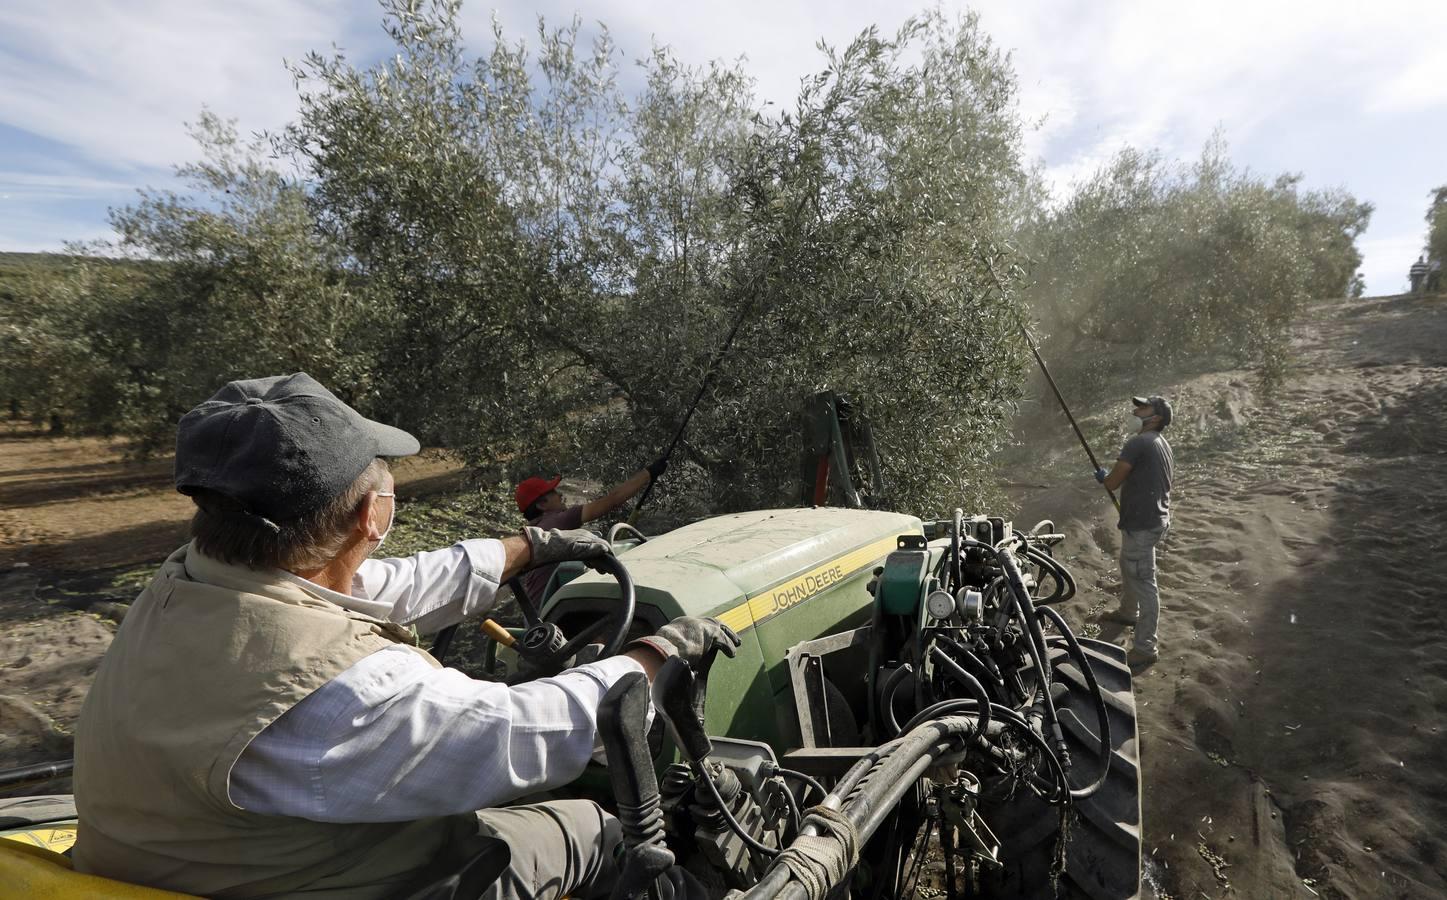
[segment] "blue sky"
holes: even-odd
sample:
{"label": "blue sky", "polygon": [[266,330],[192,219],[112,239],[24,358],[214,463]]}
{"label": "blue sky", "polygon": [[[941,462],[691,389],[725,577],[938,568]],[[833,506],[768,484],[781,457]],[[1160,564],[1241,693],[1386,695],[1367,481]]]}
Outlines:
{"label": "blue sky", "polygon": [[[1362,245],[1369,293],[1400,291],[1422,242],[1427,192],[1447,177],[1447,2],[1290,2],[1230,0],[1190,4],[1140,0],[1096,0],[1092,2],[988,0],[972,5],[997,43],[1011,50],[1020,81],[1022,111],[1042,123],[1027,139],[1029,153],[1042,160],[1059,196],[1125,144],[1158,148],[1169,156],[1192,159],[1215,128],[1223,129],[1235,160],[1263,173],[1299,171],[1310,187],[1343,186],[1378,208]],[[335,43],[362,62],[389,52],[377,7],[366,0],[54,0],[0,4],[0,250],[55,250],[66,241],[105,237],[107,207],[129,203],[139,187],[172,185],[171,166],[194,155],[184,127],[205,105],[251,132],[279,127],[293,115],[296,92],[281,62]],[[494,11],[514,37],[530,35],[537,13],[561,24],[574,14],[607,24],[629,58],[641,55],[655,39],[691,62],[744,57],[762,98],[787,103],[802,75],[818,67],[817,39],[841,44],[870,23],[892,32],[912,7],[858,0],[751,0],[693,5],[635,0],[470,3],[463,10],[473,52],[484,52]]]}

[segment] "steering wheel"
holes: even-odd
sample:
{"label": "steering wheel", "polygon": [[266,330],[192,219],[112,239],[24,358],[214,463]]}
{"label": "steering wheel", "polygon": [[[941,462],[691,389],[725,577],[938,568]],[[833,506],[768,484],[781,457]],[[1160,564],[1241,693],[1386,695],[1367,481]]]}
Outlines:
{"label": "steering wheel", "polygon": [[517,641],[515,648],[532,666],[540,668],[558,666],[602,634],[609,634],[597,659],[615,656],[622,648],[627,638],[635,613],[636,597],[633,581],[623,564],[612,553],[586,561],[588,566],[614,578],[619,586],[619,602],[602,617],[569,638],[556,624],[544,621],[518,576],[508,581],[528,629]]}
{"label": "steering wheel", "polygon": [[[610,554],[587,562],[589,566],[613,577],[618,582],[620,597],[617,606],[569,640],[555,624],[543,621],[519,576],[508,581],[528,629],[512,646],[532,665],[541,668],[557,665],[574,655],[612,624],[613,629],[598,658],[616,655],[626,640],[634,617],[636,596],[631,576],[615,556]],[[459,625],[451,625],[438,632],[430,653],[442,663]],[[483,630],[495,640],[505,641],[509,636],[506,630],[489,619],[483,622]]]}

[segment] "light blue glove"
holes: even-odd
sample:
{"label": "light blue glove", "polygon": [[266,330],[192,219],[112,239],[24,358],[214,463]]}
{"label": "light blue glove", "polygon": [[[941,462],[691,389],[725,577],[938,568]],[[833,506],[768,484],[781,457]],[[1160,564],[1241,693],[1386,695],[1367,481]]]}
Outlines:
{"label": "light blue glove", "polygon": [[1095,471],[1094,475],[1096,482],[1103,484],[1107,477],[1108,473],[1106,469],[1098,467]]}

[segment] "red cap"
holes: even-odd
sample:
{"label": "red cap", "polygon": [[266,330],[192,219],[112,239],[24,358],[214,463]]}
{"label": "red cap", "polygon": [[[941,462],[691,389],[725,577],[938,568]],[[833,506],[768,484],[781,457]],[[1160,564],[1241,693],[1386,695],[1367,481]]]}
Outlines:
{"label": "red cap", "polygon": [[550,480],[540,477],[530,477],[518,485],[515,491],[515,498],[519,511],[525,514],[528,508],[541,497],[554,490],[562,479],[561,475]]}

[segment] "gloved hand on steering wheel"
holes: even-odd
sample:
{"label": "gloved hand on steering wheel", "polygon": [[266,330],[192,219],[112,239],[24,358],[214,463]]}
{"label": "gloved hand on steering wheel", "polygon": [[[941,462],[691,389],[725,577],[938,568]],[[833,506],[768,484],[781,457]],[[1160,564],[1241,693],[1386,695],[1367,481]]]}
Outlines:
{"label": "gloved hand on steering wheel", "polygon": [[558,529],[543,529],[533,526],[526,526],[521,530],[531,549],[531,558],[527,568],[533,568],[568,561],[587,561],[611,554],[612,546],[607,540],[585,529],[562,530]]}
{"label": "gloved hand on steering wheel", "polygon": [[731,628],[712,618],[686,616],[679,618],[660,628],[654,635],[637,639],[627,647],[647,646],[662,655],[665,659],[676,656],[685,660],[691,668],[697,668],[712,650],[719,650],[732,659],[741,643],[741,639]]}

